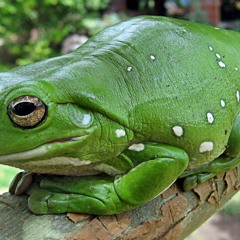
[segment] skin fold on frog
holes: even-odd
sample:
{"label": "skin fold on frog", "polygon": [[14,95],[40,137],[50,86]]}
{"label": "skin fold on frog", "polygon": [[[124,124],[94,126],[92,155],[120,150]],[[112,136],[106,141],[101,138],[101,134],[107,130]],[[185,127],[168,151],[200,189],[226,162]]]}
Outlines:
{"label": "skin fold on frog", "polygon": [[240,104],[240,33],[216,28],[202,24],[162,17],[142,16],[128,20],[107,28],[97,34],[76,50],[70,54],[19,67],[7,72],[0,73],[0,119],[0,163],[20,168],[26,171],[17,175],[10,188],[10,192],[17,195],[24,193],[29,194],[29,209],[36,214],[60,213],[71,212],[97,214],[115,214],[133,209],[149,201],[161,193],[179,178],[184,178],[184,190],[190,190],[200,183],[220,173],[235,167],[240,163],[240,120],[239,116]]}

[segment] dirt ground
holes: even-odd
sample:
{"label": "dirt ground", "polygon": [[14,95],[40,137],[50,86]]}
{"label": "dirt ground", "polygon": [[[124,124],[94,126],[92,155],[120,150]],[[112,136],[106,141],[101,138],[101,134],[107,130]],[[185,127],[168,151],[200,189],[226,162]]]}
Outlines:
{"label": "dirt ground", "polygon": [[217,213],[206,222],[198,229],[187,238],[186,240],[234,240],[240,240],[240,219],[238,218],[227,215],[224,215],[220,213]]}

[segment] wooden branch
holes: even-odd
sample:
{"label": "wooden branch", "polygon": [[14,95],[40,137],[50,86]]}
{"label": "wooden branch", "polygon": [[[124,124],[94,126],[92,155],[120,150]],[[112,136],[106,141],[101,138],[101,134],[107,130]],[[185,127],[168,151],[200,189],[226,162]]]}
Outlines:
{"label": "wooden branch", "polygon": [[162,194],[147,204],[138,209],[122,214],[111,216],[95,216],[79,214],[46,215],[38,216],[30,213],[27,207],[27,196],[16,197],[7,193],[0,196],[0,239],[5,240],[30,240],[34,239],[45,240],[49,239],[66,240],[122,240],[142,239],[147,240],[153,239],[170,240],[178,240],[183,239],[197,228],[224,205],[239,189],[240,181],[240,166],[214,178],[196,187],[193,191],[187,192],[181,191],[181,184],[180,180]]}

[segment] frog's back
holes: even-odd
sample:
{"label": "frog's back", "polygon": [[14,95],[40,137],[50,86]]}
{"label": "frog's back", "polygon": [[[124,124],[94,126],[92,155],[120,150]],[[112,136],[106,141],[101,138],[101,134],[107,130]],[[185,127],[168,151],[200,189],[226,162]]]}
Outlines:
{"label": "frog's back", "polygon": [[[152,17],[139,17],[110,28],[93,38],[91,42],[81,49],[80,53],[87,55],[87,58],[105,59],[105,71],[110,73],[109,77],[99,69],[97,81],[101,81],[101,86],[96,82],[92,83],[99,86],[98,91],[104,95],[99,97],[105,98],[105,108],[109,116],[122,122],[137,133],[143,134],[147,140],[175,145],[185,149],[192,161],[192,166],[201,164],[212,160],[224,151],[231,131],[232,125],[239,111],[240,85],[240,56],[239,33],[224,30],[204,25],[166,18]],[[113,69],[117,69],[114,73]],[[109,101],[112,97],[113,101]]]}
{"label": "frog's back", "polygon": [[[151,38],[144,36],[141,43],[137,48],[145,43],[147,48],[141,53],[145,58],[144,70],[139,74],[140,88],[143,92],[136,96],[138,103],[131,111],[133,127],[138,125],[137,130],[149,132],[148,136],[151,141],[158,141],[181,147],[187,151],[192,161],[192,166],[204,163],[212,160],[224,152],[233,124],[239,111],[240,87],[240,49],[239,40],[240,34],[215,28],[182,21],[172,21],[167,19],[167,23],[161,22],[155,25],[161,25],[158,33],[157,26]],[[140,71],[139,65],[135,71]],[[133,93],[138,90],[133,88]],[[145,96],[140,99],[139,96]]]}

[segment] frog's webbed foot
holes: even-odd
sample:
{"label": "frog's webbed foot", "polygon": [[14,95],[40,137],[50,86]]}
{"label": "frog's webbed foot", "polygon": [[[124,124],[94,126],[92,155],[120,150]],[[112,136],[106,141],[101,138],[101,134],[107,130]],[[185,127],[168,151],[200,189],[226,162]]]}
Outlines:
{"label": "frog's webbed foot", "polygon": [[184,191],[189,191],[193,189],[198,185],[216,176],[218,174],[212,173],[200,173],[195,175],[189,176],[184,178],[183,183],[183,187]]}
{"label": "frog's webbed foot", "polygon": [[48,176],[41,181],[39,190],[33,192],[30,196],[28,202],[30,210],[36,214],[59,213],[72,212],[94,214],[111,214],[129,210],[134,207],[130,204],[126,203],[120,199],[115,190],[114,185],[114,178],[109,176],[100,175],[99,176],[77,177]]}
{"label": "frog's webbed foot", "polygon": [[190,170],[186,170],[180,177],[180,178],[184,178],[183,183],[183,187],[185,191],[189,191],[196,187],[197,185],[202,183],[213,177],[214,177],[218,174],[225,172],[231,169],[232,169],[240,164],[240,157],[228,157],[224,155],[221,155],[221,156],[217,158],[213,161],[207,164]]}

